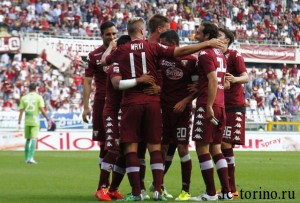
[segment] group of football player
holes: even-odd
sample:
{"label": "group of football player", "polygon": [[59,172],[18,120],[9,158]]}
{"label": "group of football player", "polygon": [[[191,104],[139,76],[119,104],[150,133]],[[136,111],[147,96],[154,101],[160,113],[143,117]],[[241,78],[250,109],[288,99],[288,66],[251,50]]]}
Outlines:
{"label": "group of football player", "polygon": [[[128,35],[122,35],[117,39],[118,31],[112,22],[105,22],[100,26],[103,45],[89,54],[87,59],[88,63],[85,72],[83,99],[84,103],[83,120],[87,122],[92,113],[93,135],[93,141],[100,141],[100,152],[99,157],[100,173],[99,184],[94,196],[101,201],[109,201],[116,199],[123,201],[138,201],[149,199],[144,182],[146,166],[145,156],[147,148],[150,156],[150,167],[154,178],[150,188],[154,200],[163,201],[173,197],[166,189],[163,183],[163,179],[171,164],[174,153],[177,149],[181,163],[182,187],[180,194],[174,199],[179,201],[192,200],[199,201],[212,200],[229,200],[238,196],[234,176],[235,162],[233,150],[235,144],[243,144],[245,129],[245,102],[242,84],[249,81],[243,58],[237,51],[228,49],[234,38],[233,34],[225,28],[219,28],[211,22],[204,22],[197,27],[196,38],[200,43],[179,47],[179,36],[174,30],[170,30],[170,22],[168,18],[159,14],[155,14],[150,19],[148,23],[149,36],[147,40],[146,23],[143,18],[135,17],[129,19],[127,26]],[[206,188],[205,193],[195,197],[190,196],[190,182],[192,167],[192,163],[188,147],[191,135],[195,145],[200,167]],[[132,189],[130,194],[122,197],[118,188],[126,172]],[[96,86],[92,112],[89,107],[89,99],[92,88],[93,78]],[[220,192],[215,189],[213,162],[216,168],[221,185]],[[192,102],[196,98],[196,108],[192,109]],[[109,177],[112,171],[112,178],[110,182]],[[196,52],[198,57],[193,56]]]}

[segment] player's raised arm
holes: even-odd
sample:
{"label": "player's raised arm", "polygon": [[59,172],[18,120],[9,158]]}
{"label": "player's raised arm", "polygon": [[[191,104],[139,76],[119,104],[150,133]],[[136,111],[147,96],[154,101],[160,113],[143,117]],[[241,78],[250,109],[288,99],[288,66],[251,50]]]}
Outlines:
{"label": "player's raised arm", "polygon": [[210,47],[213,48],[218,48],[223,49],[223,48],[225,45],[224,41],[223,41],[219,39],[210,39],[212,40],[202,42],[200,43],[189,45],[182,47],[176,47],[174,51],[174,57],[186,56],[187,55],[192,54],[196,52],[201,50],[202,49]]}

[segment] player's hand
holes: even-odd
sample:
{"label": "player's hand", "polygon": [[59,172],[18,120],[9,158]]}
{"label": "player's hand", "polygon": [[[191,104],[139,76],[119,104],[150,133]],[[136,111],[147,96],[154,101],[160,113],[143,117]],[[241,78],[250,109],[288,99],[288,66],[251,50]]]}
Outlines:
{"label": "player's hand", "polygon": [[195,83],[189,84],[188,83],[187,89],[190,93],[194,93],[194,94],[198,92],[198,84],[196,81]]}
{"label": "player's hand", "polygon": [[16,130],[17,132],[21,130],[21,124],[18,124]]}
{"label": "player's hand", "polygon": [[82,118],[85,123],[89,123],[89,120],[91,116],[91,112],[90,108],[85,109],[87,108],[85,108],[82,114]]}
{"label": "player's hand", "polygon": [[226,73],[225,80],[231,82],[232,83],[236,83],[236,79],[232,74],[228,73]]}
{"label": "player's hand", "polygon": [[49,130],[52,126],[52,121],[53,123],[52,119],[50,119],[47,121],[48,128]]}
{"label": "player's hand", "polygon": [[225,80],[224,83],[224,90],[229,90],[230,88],[230,82],[227,80]]}
{"label": "player's hand", "polygon": [[81,60],[80,59],[79,66],[86,69],[88,68],[88,62]]}
{"label": "player's hand", "polygon": [[117,39],[115,39],[111,41],[109,45],[109,47],[112,49],[110,50],[114,50],[117,46]]}
{"label": "player's hand", "polygon": [[160,86],[159,86],[155,84],[149,87],[144,89],[143,92],[146,94],[150,95],[154,95],[159,94],[161,90]]}
{"label": "player's hand", "polygon": [[153,76],[150,75],[150,72],[149,72],[145,74],[144,74],[140,77],[136,79],[138,84],[143,83],[153,85],[155,84],[155,80]]}
{"label": "player's hand", "polygon": [[218,125],[218,120],[215,118],[214,113],[212,106],[207,106],[206,109],[207,113],[207,117],[210,121],[211,122],[215,125]]}
{"label": "player's hand", "polygon": [[209,44],[209,47],[213,48],[217,48],[220,49],[224,52],[225,49],[226,51],[227,45],[222,39],[218,39],[214,38],[208,41]]}
{"label": "player's hand", "polygon": [[186,103],[184,101],[180,101],[177,103],[176,104],[173,108],[173,111],[176,113],[181,113],[185,110],[186,106]]}

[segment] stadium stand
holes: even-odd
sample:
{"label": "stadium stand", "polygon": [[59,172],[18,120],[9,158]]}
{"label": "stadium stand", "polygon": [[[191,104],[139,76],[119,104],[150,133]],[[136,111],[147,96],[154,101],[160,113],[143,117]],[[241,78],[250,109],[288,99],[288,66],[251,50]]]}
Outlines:
{"label": "stadium stand", "polygon": [[[99,37],[99,24],[107,20],[113,21],[121,32],[126,33],[126,22],[129,17],[134,16],[144,17],[146,21],[153,13],[160,13],[171,19],[171,28],[177,31],[182,42],[190,42],[194,40],[195,29],[202,20],[210,20],[220,25],[224,25],[234,32],[236,39],[236,43],[241,42],[261,44],[272,44],[278,46],[299,46],[300,38],[299,28],[300,24],[300,2],[293,0],[210,0],[185,1],[173,0],[152,1],[124,0],[90,1],[92,0],[56,1],[47,0],[13,1],[1,0],[0,5],[0,31],[2,36],[18,35],[24,33],[40,33],[51,36],[87,38]],[[38,92],[43,95],[49,112],[82,112],[82,98],[83,68],[79,66],[80,55],[68,55],[73,62],[68,66],[55,67],[47,61],[47,55],[45,51],[33,59],[28,60],[20,53],[9,54],[0,52],[0,79],[1,83],[0,102],[0,111],[8,111],[17,110],[20,97],[28,91],[26,87],[32,81],[38,82]],[[299,116],[300,88],[300,79],[297,65],[291,64],[283,65],[279,70],[271,66],[267,68],[255,67],[247,67],[251,78],[250,82],[244,86],[247,102],[247,117],[249,122],[264,122],[272,120],[282,120],[289,121],[292,116]]]}

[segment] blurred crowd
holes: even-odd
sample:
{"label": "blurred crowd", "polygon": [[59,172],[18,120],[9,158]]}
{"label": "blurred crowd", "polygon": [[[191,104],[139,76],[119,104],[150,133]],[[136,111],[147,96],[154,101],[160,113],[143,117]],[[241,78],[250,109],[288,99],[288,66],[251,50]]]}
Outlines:
{"label": "blurred crowd", "polygon": [[291,115],[295,116],[300,114],[300,78],[297,64],[283,64],[280,69],[275,69],[270,66],[265,69],[253,67],[248,69],[248,73],[250,78],[250,82],[244,85],[245,95],[247,105],[247,109],[249,117],[252,115],[257,115],[262,114],[268,116],[273,116],[273,120],[279,120],[284,117]]}
{"label": "blurred crowd", "polygon": [[298,16],[300,9],[300,2],[297,0],[105,0],[69,0],[65,1],[59,0],[0,0],[0,26],[5,27],[9,33],[28,32],[40,32],[64,37],[72,35],[85,37],[98,36],[100,32],[99,25],[103,22],[109,20],[114,22],[121,33],[126,31],[127,19],[133,16],[143,17],[147,21],[154,13],[159,13],[168,17],[171,21],[171,29],[177,30],[182,40],[187,41],[194,40],[195,27],[197,27],[202,20],[210,20],[220,25],[224,25],[234,32],[238,42],[256,42],[267,44],[276,44],[299,45],[300,39],[299,25],[300,23],[300,16]]}
{"label": "blurred crowd", "polygon": [[[183,41],[194,40],[194,31],[202,20],[209,20],[221,25],[225,25],[235,33],[236,40],[240,42],[250,42],[276,44],[292,44],[300,42],[300,35],[297,18],[300,10],[300,2],[293,0],[188,0],[181,1],[175,0],[159,0],[155,1],[147,0],[109,0],[105,1],[79,0],[69,1],[55,0],[0,0],[0,26],[7,29],[8,33],[17,32],[39,32],[65,37],[69,35],[87,37],[100,35],[99,25],[106,20],[111,20],[116,24],[121,33],[126,31],[127,19],[133,16],[140,16],[147,20],[155,13],[159,13],[169,17],[171,21],[171,28],[177,31]],[[71,112],[79,113],[82,109],[82,98],[84,69],[78,65],[81,58],[78,54],[69,57],[73,59],[71,66],[54,67],[47,62],[47,53],[44,51],[35,58],[28,60],[20,53],[13,54],[0,54],[0,111],[18,110],[18,106],[21,96],[28,92],[27,86],[31,82],[39,83],[37,91],[45,98],[47,111],[64,113]],[[298,67],[293,64],[283,64],[283,68],[275,69],[271,66],[266,69],[255,67],[249,67],[250,82],[244,86],[248,110],[251,114],[268,113],[276,115],[299,115],[300,85]]]}
{"label": "blurred crowd", "polygon": [[83,92],[83,80],[84,70],[79,64],[81,57],[75,56],[70,66],[63,65],[59,68],[55,68],[47,62],[47,55],[44,50],[42,53],[32,60],[28,60],[24,57],[21,58],[21,54],[15,54],[12,58],[7,54],[2,54],[0,58],[0,90],[1,88],[0,97],[0,111],[5,111],[18,110],[18,104],[19,106],[21,96],[29,92],[28,90],[28,86],[32,81],[38,84],[37,92],[44,97],[46,107],[48,112],[69,113],[71,112],[76,113],[80,113],[83,108],[82,94]]}

